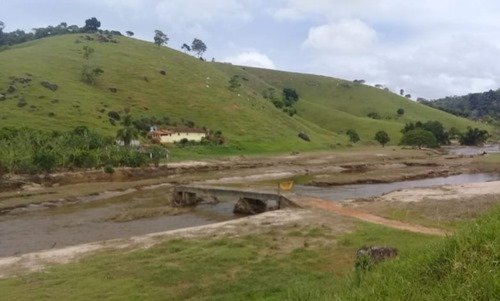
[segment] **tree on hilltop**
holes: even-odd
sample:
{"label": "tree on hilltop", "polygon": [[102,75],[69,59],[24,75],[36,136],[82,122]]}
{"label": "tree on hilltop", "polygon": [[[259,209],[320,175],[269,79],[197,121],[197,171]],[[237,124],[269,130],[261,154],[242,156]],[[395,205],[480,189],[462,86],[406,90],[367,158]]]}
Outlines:
{"label": "tree on hilltop", "polygon": [[101,25],[101,22],[94,17],[90,18],[85,21],[85,25],[83,29],[84,32],[87,32],[92,33],[98,31]]}
{"label": "tree on hilltop", "polygon": [[154,40],[154,44],[158,46],[166,45],[169,39],[167,35],[165,34],[160,30],[156,30],[154,31],[155,33]]}
{"label": "tree on hilltop", "polygon": [[186,53],[191,51],[191,47],[185,43],[184,43],[181,48],[182,49],[184,49],[185,53]]}
{"label": "tree on hilltop", "polygon": [[134,36],[134,32],[130,31],[126,31],[126,35],[129,37],[130,37]]}
{"label": "tree on hilltop", "polygon": [[207,46],[206,45],[202,40],[195,38],[192,43],[191,48],[191,50],[197,53],[198,57],[202,58],[203,53],[207,50]]}

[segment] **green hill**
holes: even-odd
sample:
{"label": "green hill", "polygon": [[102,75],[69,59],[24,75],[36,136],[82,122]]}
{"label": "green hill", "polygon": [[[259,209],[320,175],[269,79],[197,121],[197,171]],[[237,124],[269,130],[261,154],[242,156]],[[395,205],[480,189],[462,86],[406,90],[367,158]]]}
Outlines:
{"label": "green hill", "polygon": [[[385,91],[367,86],[327,77],[251,68],[218,63],[204,62],[175,50],[131,38],[115,37],[118,43],[108,43],[98,42],[94,34],[89,41],[83,34],[72,34],[37,40],[15,46],[0,53],[0,94],[7,96],[0,103],[0,126],[26,127],[53,130],[70,129],[80,124],[113,136],[118,128],[110,123],[107,115],[109,111],[116,111],[122,115],[128,112],[135,117],[148,116],[168,116],[172,121],[191,120],[198,126],[222,131],[234,149],[250,153],[280,151],[326,149],[337,143],[346,144],[345,130],[351,128],[358,131],[363,142],[370,141],[375,131],[385,129],[396,143],[400,138],[399,131],[404,123],[411,120],[440,120],[447,127],[453,126],[463,130],[469,125],[477,125],[472,122],[414,102]],[[301,97],[296,106],[299,113],[291,118],[262,97],[262,91],[271,87],[279,91],[286,87],[295,89]],[[81,72],[84,61],[82,48],[86,45],[94,48],[93,63],[105,71],[94,86],[81,82]],[[235,91],[230,91],[228,81],[236,74],[242,79],[242,86]],[[58,88],[55,92],[42,86],[43,81],[57,84]],[[297,135],[300,131],[310,135],[311,142],[302,141]],[[377,112],[381,117],[380,121],[365,117],[370,112]],[[404,108],[405,113],[401,118],[396,115],[397,108]],[[16,91],[8,92],[11,83],[16,87]]]}

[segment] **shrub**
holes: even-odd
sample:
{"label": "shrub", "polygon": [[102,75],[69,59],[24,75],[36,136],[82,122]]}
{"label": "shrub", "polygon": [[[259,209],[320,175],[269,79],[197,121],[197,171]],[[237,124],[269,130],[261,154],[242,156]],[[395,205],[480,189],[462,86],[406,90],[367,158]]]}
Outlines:
{"label": "shrub", "polygon": [[397,111],[397,113],[400,117],[401,116],[405,114],[405,110],[403,108],[399,108]]}
{"label": "shrub", "polygon": [[298,135],[298,137],[305,141],[310,142],[310,138],[309,137],[306,133],[300,132]]}
{"label": "shrub", "polygon": [[17,104],[17,106],[21,108],[27,105],[27,102],[23,96],[22,98],[20,98]]}
{"label": "shrub", "polygon": [[423,146],[433,148],[438,147],[437,141],[433,133],[429,131],[420,128],[415,129],[405,133],[400,142],[401,145],[406,145],[417,146],[419,149]]}
{"label": "shrub", "polygon": [[108,174],[113,174],[115,171],[113,166],[108,164],[108,166],[107,164],[104,168],[104,172]]}
{"label": "shrub", "polygon": [[367,115],[367,117],[374,119],[381,119],[380,115],[378,113],[374,112],[369,112]]}
{"label": "shrub", "polygon": [[110,118],[116,121],[119,121],[121,118],[119,113],[115,111],[109,111],[107,115]]}
{"label": "shrub", "polygon": [[477,128],[472,129],[471,127],[468,127],[466,132],[460,136],[459,141],[461,145],[467,145],[474,146],[483,144],[489,139],[490,135],[486,130],[481,130]]}
{"label": "shrub", "polygon": [[297,92],[293,89],[289,88],[284,88],[283,91],[283,101],[286,107],[287,106],[291,106],[296,102],[299,100],[299,96]]}
{"label": "shrub", "polygon": [[359,141],[360,139],[358,134],[355,130],[351,129],[349,129],[348,131],[347,129],[346,135],[350,137],[349,138],[350,142],[355,143]]}

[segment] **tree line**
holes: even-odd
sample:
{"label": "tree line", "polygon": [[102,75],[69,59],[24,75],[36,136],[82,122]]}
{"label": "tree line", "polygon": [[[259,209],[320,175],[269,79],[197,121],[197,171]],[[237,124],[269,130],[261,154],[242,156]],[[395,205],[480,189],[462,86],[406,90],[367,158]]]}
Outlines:
{"label": "tree line", "polygon": [[491,90],[490,91],[481,93],[474,93],[462,96],[450,96],[443,98],[430,101],[423,99],[419,99],[419,102],[425,105],[433,107],[455,115],[476,120],[481,119],[492,119],[500,121],[500,90],[495,91]]}
{"label": "tree line", "polygon": [[[450,139],[457,139],[460,144],[463,145],[475,146],[484,144],[491,136],[487,131],[476,128],[468,127],[465,132],[461,132],[457,129],[453,127],[447,131],[441,122],[437,121],[430,121],[424,122],[419,121],[406,123],[401,132],[403,135],[399,143],[401,145],[415,146],[419,148],[425,147],[432,148],[436,148],[443,145],[448,145],[451,143]],[[380,130],[374,134],[374,140],[378,142],[383,146],[392,140],[386,131]],[[361,140],[358,134],[354,129],[350,129],[345,132],[351,143],[356,143]]]}
{"label": "tree line", "polygon": [[26,32],[23,30],[18,29],[11,32],[4,32],[5,27],[5,23],[0,20],[0,47],[11,46],[33,40],[59,35],[77,33],[94,33],[98,32],[103,34],[122,35],[119,31],[111,30],[100,30],[101,22],[94,17],[85,20],[85,26],[81,27],[77,25],[69,25],[65,22],[61,22],[59,25],[36,28],[33,28],[31,32]]}

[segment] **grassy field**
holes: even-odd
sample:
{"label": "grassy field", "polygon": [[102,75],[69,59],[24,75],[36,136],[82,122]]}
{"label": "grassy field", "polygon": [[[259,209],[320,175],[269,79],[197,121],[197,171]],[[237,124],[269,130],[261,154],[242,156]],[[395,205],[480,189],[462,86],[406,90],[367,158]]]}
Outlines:
{"label": "grassy field", "polygon": [[[413,102],[389,92],[363,85],[356,85],[337,79],[326,77],[242,67],[218,63],[204,62],[169,48],[155,46],[151,43],[123,37],[116,37],[118,43],[104,43],[86,40],[83,36],[76,34],[38,40],[15,46],[0,53],[0,93],[7,95],[5,100],[0,102],[0,126],[24,126],[41,129],[60,130],[71,128],[78,125],[86,125],[105,134],[114,135],[118,127],[111,125],[106,114],[110,111],[118,111],[122,116],[128,112],[135,117],[148,116],[168,116],[172,121],[191,120],[198,126],[222,131],[230,143],[226,146],[217,148],[197,148],[179,151],[180,156],[203,156],[214,154],[262,153],[316,150],[343,146],[348,142],[343,132],[350,128],[358,131],[363,143],[373,143],[372,138],[377,130],[384,129],[391,135],[393,143],[397,143],[400,136],[399,130],[406,121],[438,119],[448,128],[452,126],[462,129],[469,125],[478,126],[472,122]],[[262,97],[262,91],[271,87],[279,91],[286,87],[296,89],[301,97],[297,105],[298,115],[291,117],[277,109],[267,100]],[[96,50],[89,61],[103,69],[104,73],[93,87],[84,83],[79,79],[84,62],[82,49],[84,45],[90,46]],[[238,91],[229,91],[228,83],[233,74],[245,79]],[[28,84],[14,83],[17,89],[14,93],[7,93],[12,77],[32,79]],[[59,88],[55,92],[41,86],[42,80],[57,84]],[[300,131],[310,135],[311,142],[304,141],[296,137]],[[370,112],[377,112],[383,119],[374,120],[365,116]],[[401,118],[396,115],[397,108],[404,108],[406,113]],[[22,107],[17,106],[22,98],[27,104]],[[159,74],[163,70],[167,75]]]}
{"label": "grassy field", "polygon": [[147,250],[105,252],[86,258],[79,262],[50,268],[46,272],[30,274],[0,281],[2,300],[40,300],[61,299],[86,300],[90,299],[111,300],[250,300],[276,300],[293,299],[304,291],[317,289],[318,285],[330,287],[351,273],[353,269],[355,249],[365,244],[388,244],[400,248],[402,260],[417,250],[421,250],[438,238],[408,233],[368,224],[344,220],[340,226],[355,231],[350,233],[323,225],[294,225],[281,229],[263,229],[263,233],[231,237],[206,238],[201,240],[179,239],[167,242]]}
{"label": "grassy field", "polygon": [[[79,262],[51,267],[44,272],[28,274],[0,281],[2,300],[45,300],[62,299],[83,300],[95,299],[104,300],[360,300],[498,300],[500,287],[498,282],[500,251],[497,232],[500,220],[500,207],[495,208],[491,212],[477,220],[462,225],[455,235],[444,238],[434,237],[399,231],[337,217],[337,227],[315,224],[307,225],[297,224],[278,229],[272,228],[256,234],[197,239],[175,239],[146,250],[110,251],[87,257]],[[355,250],[364,245],[387,245],[399,248],[399,259],[386,262],[367,270],[354,270]]]}

